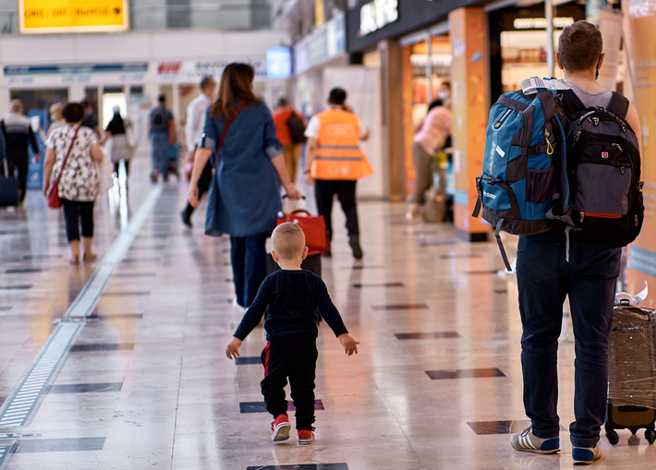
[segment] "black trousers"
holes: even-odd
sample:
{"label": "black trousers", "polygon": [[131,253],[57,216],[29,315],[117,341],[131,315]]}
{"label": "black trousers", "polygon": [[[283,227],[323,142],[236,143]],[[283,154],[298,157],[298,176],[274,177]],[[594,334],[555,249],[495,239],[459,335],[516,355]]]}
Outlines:
{"label": "black trousers", "polygon": [[[205,166],[197,184],[198,190],[198,200],[200,201],[202,197],[209,189],[209,188],[213,174],[213,169],[209,159]],[[187,217],[191,217],[192,213],[194,212],[195,208],[188,203],[185,210]]]}
{"label": "black trousers", "polygon": [[[17,171],[17,176],[20,195],[20,202],[24,201],[26,194],[26,190],[28,174],[28,170],[29,158],[27,154],[23,155],[7,155],[7,166],[9,175],[14,175]],[[2,166],[2,162],[0,162],[0,166]]]}
{"label": "black trousers", "polygon": [[327,180],[315,180],[315,196],[319,215],[323,216],[325,220],[327,235],[331,240],[333,235],[332,224],[332,211],[334,196],[337,195],[343,211],[346,217],[346,226],[349,237],[355,236],[359,236],[359,227],[356,200],[356,187],[357,181]]}
{"label": "black trousers", "polygon": [[296,430],[312,430],[312,425],[315,420],[315,397],[314,393],[316,365],[318,354],[315,334],[296,334],[272,339],[267,344],[261,356],[265,371],[265,376],[261,383],[261,388],[268,411],[275,417],[287,412],[287,402],[284,388],[287,384],[288,378],[291,388],[291,395],[296,411]]}
{"label": "black trousers", "polygon": [[92,238],[94,234],[94,223],[93,214],[95,201],[73,201],[62,199],[64,213],[66,224],[66,231],[68,242],[80,240],[80,224],[82,228],[82,237],[87,238]]}

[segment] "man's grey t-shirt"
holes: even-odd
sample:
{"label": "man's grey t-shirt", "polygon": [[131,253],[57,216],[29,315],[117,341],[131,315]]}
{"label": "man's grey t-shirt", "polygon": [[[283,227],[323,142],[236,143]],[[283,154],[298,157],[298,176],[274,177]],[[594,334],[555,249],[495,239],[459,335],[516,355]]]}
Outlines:
{"label": "man's grey t-shirt", "polygon": [[569,80],[563,80],[564,83],[568,85],[586,107],[607,107],[612,97],[612,90],[606,90],[599,92],[590,92],[582,89],[575,83]]}

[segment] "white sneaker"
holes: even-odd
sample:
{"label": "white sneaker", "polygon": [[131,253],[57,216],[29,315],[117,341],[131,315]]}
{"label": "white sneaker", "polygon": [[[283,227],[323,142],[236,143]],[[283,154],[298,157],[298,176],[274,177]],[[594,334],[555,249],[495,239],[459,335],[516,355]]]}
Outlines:
{"label": "white sneaker", "polygon": [[602,457],[603,454],[597,443],[594,448],[574,447],[572,453],[575,465],[590,465],[595,461]]}
{"label": "white sneaker", "polygon": [[511,438],[511,444],[514,449],[519,451],[536,453],[541,454],[551,454],[559,452],[559,438],[543,439],[533,435],[532,426],[520,433],[514,434]]}

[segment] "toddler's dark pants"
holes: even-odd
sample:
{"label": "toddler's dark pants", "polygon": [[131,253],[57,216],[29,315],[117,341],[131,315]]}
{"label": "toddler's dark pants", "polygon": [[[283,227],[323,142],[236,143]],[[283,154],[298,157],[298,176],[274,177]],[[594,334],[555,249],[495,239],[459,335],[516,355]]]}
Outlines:
{"label": "toddler's dark pants", "polygon": [[314,393],[316,364],[318,354],[315,334],[296,334],[272,339],[267,344],[261,356],[265,371],[265,376],[261,383],[261,388],[268,411],[275,417],[287,412],[287,403],[284,388],[287,384],[288,377],[291,388],[291,394],[296,410],[296,430],[311,430],[315,419],[314,407],[315,403],[315,397]]}

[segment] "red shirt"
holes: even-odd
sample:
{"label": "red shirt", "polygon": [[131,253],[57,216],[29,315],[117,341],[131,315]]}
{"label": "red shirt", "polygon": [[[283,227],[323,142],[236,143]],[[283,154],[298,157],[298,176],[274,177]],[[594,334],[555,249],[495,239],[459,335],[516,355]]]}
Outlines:
{"label": "red shirt", "polygon": [[284,145],[292,144],[293,142],[289,128],[287,122],[293,113],[299,116],[305,121],[304,117],[299,113],[294,110],[288,109],[281,109],[273,113],[273,117],[276,129],[276,136],[283,146]]}

